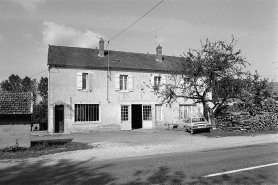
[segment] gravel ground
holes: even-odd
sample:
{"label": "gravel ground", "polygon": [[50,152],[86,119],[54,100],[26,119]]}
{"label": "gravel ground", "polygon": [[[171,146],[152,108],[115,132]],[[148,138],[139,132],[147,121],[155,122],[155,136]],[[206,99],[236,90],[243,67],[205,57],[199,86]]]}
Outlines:
{"label": "gravel ground", "polygon": [[[180,131],[173,131],[139,130],[141,131],[123,132],[103,132],[63,135],[55,136],[55,138],[74,138],[74,142],[87,142],[96,147],[94,149],[82,150],[59,153],[21,160],[6,160],[0,161],[0,166],[4,168],[6,166],[14,165],[19,162],[26,162],[31,163],[42,160],[45,161],[50,161],[46,165],[50,165],[64,159],[66,159],[78,162],[79,161],[94,160],[92,161],[110,160],[122,158],[153,155],[169,153],[201,151],[212,150],[222,148],[226,148],[260,144],[278,142],[278,134],[274,134],[250,136],[222,137],[224,138],[210,138],[198,135],[193,135]],[[41,139],[41,137],[34,137],[31,139]]]}

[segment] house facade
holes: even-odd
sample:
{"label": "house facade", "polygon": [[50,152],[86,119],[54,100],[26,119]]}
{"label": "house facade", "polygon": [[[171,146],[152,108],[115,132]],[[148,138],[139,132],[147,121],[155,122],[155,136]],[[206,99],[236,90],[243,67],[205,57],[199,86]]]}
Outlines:
{"label": "house facade", "polygon": [[163,89],[163,84],[171,83],[170,74],[171,68],[175,67],[175,62],[178,62],[179,57],[165,56],[162,55],[162,47],[158,45],[156,55],[115,51],[104,51],[104,42],[101,38],[98,49],[81,48],[58,46],[49,46],[48,61],[49,70],[48,107],[48,129],[49,133],[61,133],[88,132],[98,130],[130,130],[138,128],[147,129],[151,129],[169,124],[177,123],[183,118],[187,116],[202,116],[202,106],[194,104],[191,100],[180,99],[170,107],[162,104],[156,92]]}

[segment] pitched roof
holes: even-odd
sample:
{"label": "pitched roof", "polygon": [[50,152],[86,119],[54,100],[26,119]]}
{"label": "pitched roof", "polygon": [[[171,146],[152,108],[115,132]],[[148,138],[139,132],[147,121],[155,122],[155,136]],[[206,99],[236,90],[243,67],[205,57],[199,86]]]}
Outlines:
{"label": "pitched roof", "polygon": [[0,114],[31,114],[32,112],[32,93],[30,92],[16,93],[12,93],[0,91]]}
{"label": "pitched roof", "polygon": [[[107,69],[108,65],[108,53],[106,50],[104,57],[98,57],[99,49],[82,48],[74,47],[56,46],[50,45],[48,55],[48,65],[64,67],[92,68],[102,69],[101,68]],[[142,70],[157,71],[168,72],[176,66],[179,61],[179,57],[169,56],[163,56],[163,61],[157,61],[155,55],[151,54],[135,53],[130,52],[114,51],[109,51],[109,63],[109,67],[113,69],[119,69]]]}

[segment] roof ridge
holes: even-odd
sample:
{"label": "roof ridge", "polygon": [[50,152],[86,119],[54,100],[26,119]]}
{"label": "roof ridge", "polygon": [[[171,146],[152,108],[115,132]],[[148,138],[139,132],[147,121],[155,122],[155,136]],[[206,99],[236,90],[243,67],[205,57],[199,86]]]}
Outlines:
{"label": "roof ridge", "polygon": [[[144,53],[137,52],[127,51],[111,50],[110,49],[109,52],[119,52],[123,53],[138,54],[147,55],[151,55],[155,56],[157,54],[153,53],[148,53],[150,52]],[[84,49],[93,50],[97,50],[97,51],[100,49],[92,48],[81,47],[69,46],[54,45],[50,45],[48,46],[55,47],[60,47],[69,48]],[[165,55],[161,54],[164,56],[169,57],[179,58],[181,57],[175,56]],[[107,49],[103,50],[106,51],[108,51]]]}

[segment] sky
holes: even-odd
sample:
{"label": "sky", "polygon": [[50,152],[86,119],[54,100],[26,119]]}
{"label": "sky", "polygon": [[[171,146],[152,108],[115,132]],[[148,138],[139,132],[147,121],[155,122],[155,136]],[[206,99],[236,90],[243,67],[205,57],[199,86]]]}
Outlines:
{"label": "sky", "polygon": [[[169,0],[165,0],[134,25],[120,35],[110,41],[109,46],[110,50],[155,54],[155,48],[159,43],[162,47],[163,55],[179,56],[191,49],[201,49],[201,42],[206,40],[215,41],[223,40],[229,42],[232,34],[238,40],[235,49],[241,50],[242,54],[251,65],[247,68],[253,73],[256,69],[260,75],[272,81],[278,81],[278,0],[252,0]],[[27,76],[38,79],[47,76],[47,57],[49,45],[54,45],[89,48],[96,48],[100,37],[109,40],[129,26],[162,0],[0,0],[0,80],[5,80],[13,73],[23,78]],[[107,49],[107,41],[104,45]]]}

